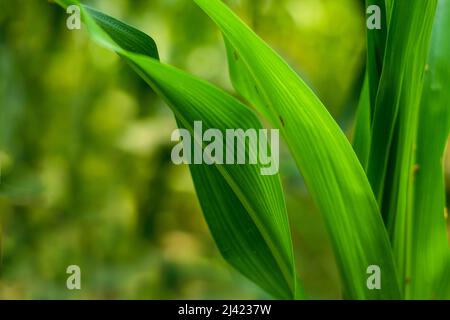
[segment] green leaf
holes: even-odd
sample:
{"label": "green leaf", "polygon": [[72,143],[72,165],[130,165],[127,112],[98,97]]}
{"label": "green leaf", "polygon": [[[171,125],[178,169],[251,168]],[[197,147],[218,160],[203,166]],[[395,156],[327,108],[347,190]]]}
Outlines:
{"label": "green leaf", "polygon": [[58,4],[64,8],[74,5],[79,6],[82,11],[82,20],[88,25],[90,34],[101,44],[111,49],[118,51],[128,51],[136,54],[140,54],[152,57],[153,58],[159,60],[159,53],[155,42],[151,37],[135,28],[116,19],[100,12],[88,6],[81,5],[78,0],[53,0]]}
{"label": "green leaf", "polygon": [[360,162],[364,169],[367,169],[367,166],[370,149],[371,133],[371,107],[370,102],[369,81],[367,71],[366,72],[365,79],[363,85],[358,106],[356,115],[354,133],[353,138],[353,148],[358,157]]}
{"label": "green leaf", "polygon": [[385,6],[386,10],[387,20],[388,25],[389,25],[390,19],[392,12],[393,4],[395,0],[385,0]]}
{"label": "green leaf", "polygon": [[118,20],[93,9],[87,6],[83,6],[88,14],[95,20],[96,24],[102,28],[111,38],[115,42],[124,50],[140,54],[147,55],[158,60],[159,60],[159,56],[156,44],[154,40],[146,34]]}
{"label": "green leaf", "polygon": [[371,30],[367,29],[367,67],[369,86],[371,113],[371,119],[372,117],[379,84],[382,70],[383,68],[383,60],[385,53],[386,40],[388,27],[387,24],[387,13],[385,4],[385,0],[366,0],[367,9],[370,6],[375,5],[379,7],[381,12],[381,30],[375,29]]}
{"label": "green leaf", "polygon": [[372,138],[370,155],[369,159],[368,176],[375,194],[380,204],[382,204],[382,200],[389,160],[389,155],[393,141],[396,122],[400,105],[404,105],[407,110],[412,106],[417,105],[420,97],[421,78],[424,69],[432,23],[436,4],[436,0],[430,1],[417,1],[413,2],[397,1],[393,3],[393,12],[391,18],[388,36],[386,52],[376,103],[372,127]]}
{"label": "green leaf", "polygon": [[385,0],[365,0],[366,12],[369,7],[374,5],[380,7],[381,29],[376,29],[370,30],[366,28],[367,57],[366,62],[366,73],[357,110],[353,141],[353,147],[364,169],[367,170],[371,139],[371,131],[373,115],[375,109],[376,97],[383,67],[383,60],[385,52],[386,40],[388,27],[388,23]]}
{"label": "green leaf", "polygon": [[[339,127],[319,100],[291,68],[266,44],[245,25],[228,7],[218,0],[194,0],[198,5],[209,15],[222,31],[229,45],[231,75],[235,88],[278,128],[280,129],[304,177],[310,192],[323,213],[331,237],[344,286],[345,296],[354,299],[396,298],[400,297],[390,244],[377,205],[366,176],[350,144]],[[371,265],[381,266],[382,274],[382,290],[369,290],[367,286],[367,269]]]}
{"label": "green leaf", "polygon": [[[411,298],[417,299],[444,298],[450,298],[450,250],[447,237],[445,214],[445,191],[443,163],[444,154],[450,131],[450,108],[448,104],[450,100],[450,92],[447,87],[450,82],[450,39],[447,34],[450,29],[450,0],[439,0],[433,30],[431,45],[425,76],[424,88],[421,102],[417,143],[416,171],[414,184],[415,190],[412,217],[413,248],[411,260]],[[447,272],[447,282],[443,276]],[[442,288],[442,284],[447,284],[447,288]]]}
{"label": "green leaf", "polygon": [[373,120],[369,161],[367,173],[387,224],[392,244],[400,279],[406,294],[410,280],[410,263],[412,244],[411,216],[414,193],[414,162],[420,101],[423,84],[423,79],[437,0],[408,2],[396,0],[393,4],[387,41],[386,51]]}
{"label": "green leaf", "polygon": [[[239,271],[277,298],[293,299],[302,290],[297,287],[291,240],[283,193],[278,175],[261,175],[261,165],[190,165],[191,173],[202,209],[213,236],[224,258]],[[225,129],[262,129],[261,123],[253,112],[230,95],[206,82],[174,68],[161,63],[150,56],[155,57],[152,41],[145,42],[146,37],[139,31],[91,9],[82,8],[83,18],[89,33],[97,42],[121,55],[158,94],[163,97],[174,113],[180,127],[188,129],[194,136],[193,121],[202,120],[204,132],[210,128],[219,129],[225,137]],[[64,6],[78,1],[56,1]],[[196,140],[196,147],[205,147],[200,141]],[[253,151],[247,148],[246,154]]]}
{"label": "green leaf", "polygon": [[[190,167],[203,211],[216,241],[224,257],[234,266],[248,277],[276,296],[284,298],[293,298],[295,290],[295,278],[291,240],[282,190],[278,175],[272,176],[261,176],[261,166],[243,165],[219,165],[212,167],[191,165]],[[252,112],[226,93],[179,71],[166,66],[145,60],[140,57],[133,57],[132,61],[139,68],[141,76],[162,96],[171,107],[182,126],[192,131],[192,122],[201,119],[205,129],[216,128],[225,133],[227,128],[256,129],[262,128],[260,122]]]}

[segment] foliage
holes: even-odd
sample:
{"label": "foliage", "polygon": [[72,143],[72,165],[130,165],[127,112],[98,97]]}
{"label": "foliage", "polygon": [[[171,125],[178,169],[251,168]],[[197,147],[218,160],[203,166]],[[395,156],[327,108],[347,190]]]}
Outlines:
{"label": "foliage", "polygon": [[[443,156],[450,129],[450,116],[445,85],[449,80],[449,41],[444,37],[450,22],[450,0],[406,1],[367,0],[366,5],[377,4],[382,8],[383,29],[367,31],[367,59],[364,84],[361,91],[352,146],[336,120],[307,83],[270,47],[244,23],[221,0],[193,0],[212,19],[224,36],[231,80],[236,92],[245,102],[210,83],[162,62],[154,40],[140,31],[89,7],[82,6],[83,20],[91,37],[99,44],[115,52],[132,67],[171,108],[179,127],[192,131],[193,121],[201,119],[207,128],[262,128],[264,122],[280,130],[291,155],[324,219],[339,271],[344,297],[351,299],[449,298],[450,257],[445,218],[445,190],[443,166]],[[274,297],[286,299],[305,298],[303,276],[297,276],[291,230],[297,227],[288,221],[288,211],[279,176],[261,176],[257,165],[190,165],[190,172],[205,219],[222,256],[235,268]],[[366,286],[367,268],[371,265],[379,265],[382,271],[381,290],[371,290]],[[63,8],[79,2],[72,0],[56,0]]]}

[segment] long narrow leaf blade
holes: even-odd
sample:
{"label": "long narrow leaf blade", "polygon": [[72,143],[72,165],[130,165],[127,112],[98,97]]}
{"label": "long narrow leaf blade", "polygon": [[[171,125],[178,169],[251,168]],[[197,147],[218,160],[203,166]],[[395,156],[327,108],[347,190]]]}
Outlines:
{"label": "long narrow leaf blade", "polygon": [[368,175],[382,210],[390,234],[399,276],[407,298],[411,280],[412,231],[412,212],[414,192],[414,165],[420,102],[423,85],[423,78],[429,47],[437,0],[407,2],[403,1],[393,2],[384,63],[377,99],[372,129],[372,139],[368,170]]}
{"label": "long narrow leaf blade", "polygon": [[[274,296],[280,298],[294,298],[297,292],[302,292],[296,286],[296,282],[290,233],[279,175],[261,175],[262,165],[189,165],[198,196],[208,224],[215,240],[225,259],[238,270]],[[261,124],[253,112],[227,93],[205,82],[172,67],[163,64],[154,59],[154,51],[148,49],[152,47],[151,43],[140,43],[144,36],[136,34],[138,31],[102,14],[83,8],[83,17],[90,35],[102,45],[115,51],[131,64],[134,68],[167,103],[173,111],[180,126],[189,130],[195,138],[194,121],[202,121],[203,131],[213,128],[221,131],[225,137],[225,129],[262,129]],[[64,6],[78,1],[57,1]],[[204,147],[201,141],[196,140],[197,146]]]}
{"label": "long narrow leaf blade", "polygon": [[420,87],[420,76],[424,70],[426,56],[436,2],[436,0],[429,1],[394,1],[393,5],[387,41],[386,53],[383,65],[383,70],[378,91],[372,126],[372,138],[368,170],[368,176],[380,206],[383,202],[383,192],[386,191],[385,184],[391,148],[393,144],[394,132],[400,106],[405,104],[405,109],[417,103],[418,97],[420,100],[420,92],[416,92]]}
{"label": "long narrow leaf blade", "polygon": [[[400,296],[390,245],[374,196],[364,172],[350,144],[339,127],[319,100],[291,68],[268,46],[245,25],[228,7],[218,0],[194,0],[198,5],[208,14],[221,30],[233,52],[230,64],[239,63],[232,68],[239,68],[239,72],[246,72],[245,83],[236,78],[232,79],[236,89],[257,107],[258,111],[267,116],[274,126],[280,128],[314,199],[319,206],[328,226],[344,285],[345,296],[354,299],[399,298]],[[372,265],[378,265],[383,273],[381,290],[370,290],[367,286],[367,268]]]}
{"label": "long narrow leaf blade", "polygon": [[366,13],[374,14],[372,10],[374,5],[380,12],[380,29],[373,29],[371,30],[367,28],[366,33],[367,52],[366,63],[366,72],[357,111],[352,145],[364,169],[367,170],[369,153],[370,153],[371,133],[372,122],[378,88],[382,71],[384,58],[388,25],[387,10],[385,4],[385,0],[364,0],[367,9]]}
{"label": "long narrow leaf blade", "polygon": [[[420,112],[415,181],[414,208],[412,216],[413,222],[413,246],[411,282],[411,299],[450,298],[450,249],[447,237],[445,214],[445,198],[444,169],[443,158],[450,131],[450,92],[448,88],[450,81],[450,39],[447,34],[450,29],[450,0],[439,0],[433,30],[433,34],[426,72]],[[448,274],[446,280],[444,276],[444,272]]]}
{"label": "long narrow leaf blade", "polygon": [[358,157],[361,164],[366,171],[367,168],[368,160],[370,151],[371,133],[371,108],[369,86],[369,81],[367,71],[366,72],[365,79],[363,85],[357,110],[352,144],[355,152]]}
{"label": "long narrow leaf blade", "polygon": [[371,115],[373,114],[374,107],[383,66],[383,62],[385,51],[387,33],[388,25],[387,12],[385,4],[385,0],[366,0],[367,9],[375,5],[379,9],[381,14],[380,19],[381,29],[367,29],[367,67],[369,86],[369,91],[371,110],[372,110]]}

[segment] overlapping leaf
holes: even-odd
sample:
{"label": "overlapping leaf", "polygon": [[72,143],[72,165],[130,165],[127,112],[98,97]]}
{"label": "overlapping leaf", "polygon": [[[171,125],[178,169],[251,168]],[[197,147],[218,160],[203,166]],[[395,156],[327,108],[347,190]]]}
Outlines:
{"label": "overlapping leaf", "polygon": [[[366,29],[367,48],[366,71],[365,78],[357,110],[353,140],[353,147],[364,169],[367,170],[368,160],[370,151],[372,122],[378,88],[383,67],[383,62],[385,51],[388,23],[385,0],[365,0],[365,5],[367,9],[376,6],[380,12],[379,19],[381,29]],[[369,14],[376,15],[371,10]]]}
{"label": "overlapping leaf", "polygon": [[[190,168],[200,203],[213,236],[225,259],[238,270],[277,298],[294,298],[296,293],[301,292],[296,286],[291,240],[284,199],[278,175],[262,176],[260,170],[262,165],[191,165]],[[140,32],[112,18],[91,9],[83,9],[83,17],[90,35],[99,43],[115,51],[131,64],[134,68],[167,103],[173,111],[180,126],[187,129],[193,134],[193,121],[202,121],[204,131],[210,128],[220,129],[225,136],[225,129],[261,129],[261,124],[253,112],[225,92],[209,84],[172,67],[162,64],[153,58],[157,58],[154,42]],[[77,4],[77,1],[57,0],[62,5]],[[197,146],[204,147],[199,140]]]}
{"label": "overlapping leaf", "polygon": [[[319,100],[291,68],[268,46],[245,25],[239,19],[228,7],[218,0],[194,0],[198,5],[208,14],[219,27],[224,35],[228,44],[231,74],[235,88],[277,127],[281,130],[313,197],[323,213],[331,236],[344,285],[346,297],[357,299],[370,298],[396,298],[400,297],[389,241],[374,197],[364,171],[344,134]],[[371,265],[379,265],[383,271],[382,290],[370,291],[367,286],[367,268]]]}
{"label": "overlapping leaf", "polygon": [[372,120],[370,96],[369,80],[367,70],[366,73],[357,109],[354,128],[352,145],[355,152],[358,157],[361,164],[366,171],[367,168],[368,160],[370,151],[371,135],[371,124]]}
{"label": "overlapping leaf", "polygon": [[408,2],[402,1],[394,1],[393,3],[382,73],[379,86],[372,127],[371,146],[367,173],[380,206],[391,237],[400,280],[406,290],[410,281],[410,265],[412,233],[411,226],[411,215],[414,190],[413,186],[415,149],[420,101],[423,83],[423,79],[437,0]]}
{"label": "overlapping leaf", "polygon": [[410,297],[418,299],[443,298],[450,298],[450,249],[447,241],[444,174],[443,167],[443,158],[450,131],[450,93],[449,89],[450,79],[450,39],[447,34],[450,29],[450,0],[439,0],[434,24],[430,51],[426,68],[424,88],[421,102],[417,143],[416,171],[414,183],[414,205],[412,215],[412,230],[413,238],[411,264],[411,290]]}
{"label": "overlapping leaf", "polygon": [[385,51],[387,32],[387,18],[385,0],[366,0],[366,4],[367,8],[374,6],[379,9],[380,13],[379,19],[381,29],[367,29],[367,64],[369,87],[369,91],[371,110],[371,116],[373,113],[374,108],[383,65],[383,60]]}
{"label": "overlapping leaf", "polygon": [[[373,125],[373,132],[368,136],[365,113],[367,96],[363,91],[356,125],[354,147],[364,165],[365,163],[366,141],[376,140],[372,146],[369,174],[383,208],[383,213],[395,247],[395,253],[406,298],[432,298],[448,296],[450,287],[447,283],[450,276],[449,250],[447,240],[444,215],[445,199],[443,176],[442,155],[448,135],[449,109],[447,103],[449,98],[444,87],[448,83],[449,63],[449,50],[445,32],[449,26],[449,3],[445,0],[439,2],[439,8],[434,25],[434,33],[428,63],[425,67],[428,44],[436,1],[414,3],[412,7],[406,2],[386,0],[386,14],[389,23],[392,19],[386,51],[382,81],[377,103],[378,113]],[[377,40],[369,34],[368,41],[369,45],[368,72],[378,76],[379,72],[374,68],[370,57],[371,43]],[[418,107],[422,92],[423,73],[426,74],[420,112]],[[379,157],[385,157],[386,165]]]}
{"label": "overlapping leaf", "polygon": [[394,137],[394,130],[400,106],[405,106],[405,112],[416,109],[420,98],[421,76],[424,70],[433,20],[436,0],[430,1],[416,1],[412,2],[398,1],[393,2],[393,11],[391,16],[386,51],[381,78],[378,91],[372,126],[372,138],[368,171],[368,176],[378,201],[381,205],[388,167],[389,157]]}

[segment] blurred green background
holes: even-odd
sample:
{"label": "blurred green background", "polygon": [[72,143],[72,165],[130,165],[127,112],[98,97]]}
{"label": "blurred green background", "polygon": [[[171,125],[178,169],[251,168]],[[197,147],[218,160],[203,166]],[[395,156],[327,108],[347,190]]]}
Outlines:
{"label": "blurred green background", "polygon": [[[67,14],[56,5],[42,0],[0,0],[0,229],[1,238],[0,299],[62,298],[133,299],[245,299],[270,297],[227,265],[219,255],[203,219],[187,167],[172,165],[170,133],[177,127],[170,110],[133,71],[114,54],[93,44],[82,30],[69,31],[66,27]],[[364,8],[361,0],[228,0],[228,4],[260,35],[284,57],[314,89],[346,132],[350,135],[361,84],[365,59]],[[228,76],[225,50],[218,30],[191,0],[99,0],[84,2],[137,27],[152,36],[158,44],[162,60],[210,81],[233,93]],[[281,170],[290,218],[299,273],[311,298],[340,298],[340,286],[334,260],[323,223],[286,149],[281,154]],[[66,289],[66,267],[72,264],[80,265],[82,272],[82,291]]]}

